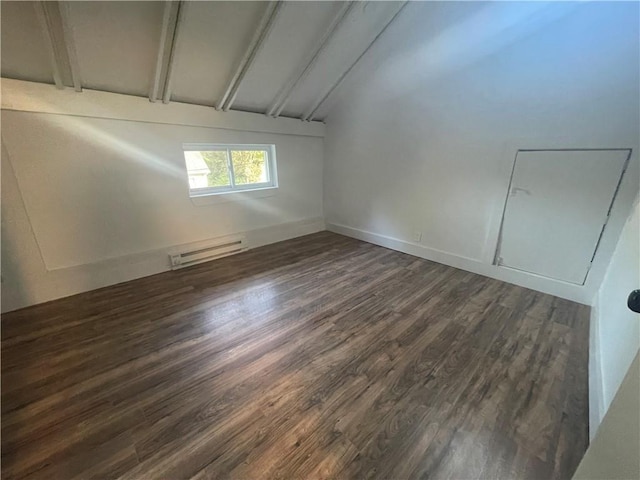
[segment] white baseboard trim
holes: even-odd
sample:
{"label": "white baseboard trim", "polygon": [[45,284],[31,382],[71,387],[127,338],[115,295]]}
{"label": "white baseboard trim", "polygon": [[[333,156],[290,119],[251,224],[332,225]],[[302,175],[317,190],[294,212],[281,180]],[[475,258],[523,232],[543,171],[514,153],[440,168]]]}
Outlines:
{"label": "white baseboard trim", "polygon": [[326,230],[325,221],[323,217],[317,217],[309,219],[277,225],[250,231],[246,233],[248,244],[250,249],[302,236]]}
{"label": "white baseboard trim", "polygon": [[592,307],[590,319],[588,373],[589,420],[589,441],[593,440],[597,430],[604,416],[604,386],[602,374],[602,358],[599,337],[600,311],[598,298]]}
{"label": "white baseboard trim", "polygon": [[327,222],[326,226],[327,230],[415,256],[447,265],[467,271],[510,283],[591,306],[595,294],[585,287],[562,282],[523,272],[484,263],[478,260],[465,257],[435,249],[422,245],[360,229],[338,224]]}
{"label": "white baseboard trim", "polygon": [[[195,242],[192,244],[178,245],[152,251],[105,260],[94,263],[49,271],[43,271],[37,275],[31,275],[27,285],[14,286],[6,284],[2,284],[2,313],[108,286],[164,272],[170,270],[168,251],[175,248],[196,245],[202,242]],[[322,217],[310,218],[242,232],[230,232],[229,234],[246,236],[248,249],[251,249],[325,230],[325,223]]]}

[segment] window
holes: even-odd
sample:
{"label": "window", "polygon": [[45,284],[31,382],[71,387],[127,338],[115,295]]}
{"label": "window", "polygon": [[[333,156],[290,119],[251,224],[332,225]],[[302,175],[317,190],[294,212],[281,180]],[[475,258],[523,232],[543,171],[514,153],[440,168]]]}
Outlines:
{"label": "window", "polygon": [[216,145],[188,144],[183,146],[185,161],[187,169],[190,192],[190,196],[212,195],[216,194],[239,191],[244,191],[277,187],[275,164],[275,145]]}

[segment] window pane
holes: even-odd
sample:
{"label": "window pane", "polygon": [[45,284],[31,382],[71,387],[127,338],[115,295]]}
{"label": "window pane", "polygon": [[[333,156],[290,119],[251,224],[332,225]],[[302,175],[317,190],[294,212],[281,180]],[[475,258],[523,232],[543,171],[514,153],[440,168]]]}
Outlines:
{"label": "window pane", "polygon": [[232,158],[235,182],[236,185],[243,185],[259,183],[267,183],[269,179],[267,164],[267,155],[265,150],[232,150],[231,153]]}
{"label": "window pane", "polygon": [[222,150],[216,151],[184,151],[189,180],[190,189],[206,188],[211,187],[223,187],[231,185],[227,164],[226,151]]}

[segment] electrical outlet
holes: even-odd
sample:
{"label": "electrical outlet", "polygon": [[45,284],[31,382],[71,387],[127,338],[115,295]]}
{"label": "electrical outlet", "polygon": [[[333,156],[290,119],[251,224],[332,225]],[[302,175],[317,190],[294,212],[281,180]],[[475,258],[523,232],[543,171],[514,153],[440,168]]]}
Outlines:
{"label": "electrical outlet", "polygon": [[421,242],[422,238],[422,232],[417,230],[414,230],[413,233],[413,241],[416,242]]}

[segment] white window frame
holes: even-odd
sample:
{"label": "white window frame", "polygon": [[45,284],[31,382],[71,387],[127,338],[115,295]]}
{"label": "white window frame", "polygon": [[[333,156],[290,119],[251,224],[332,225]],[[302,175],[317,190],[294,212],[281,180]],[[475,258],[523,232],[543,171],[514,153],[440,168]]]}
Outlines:
{"label": "white window frame", "polygon": [[[189,151],[226,151],[227,157],[227,166],[229,175],[230,185],[226,186],[201,188],[191,189],[189,181],[189,171],[186,176],[189,187],[189,193],[190,197],[198,197],[238,192],[243,192],[259,190],[274,189],[278,187],[275,153],[275,145],[271,144],[205,144],[191,143],[189,144],[183,144],[183,153]],[[237,185],[235,181],[235,176],[231,154],[235,150],[240,150],[265,151],[268,182],[256,183],[242,185]]]}

